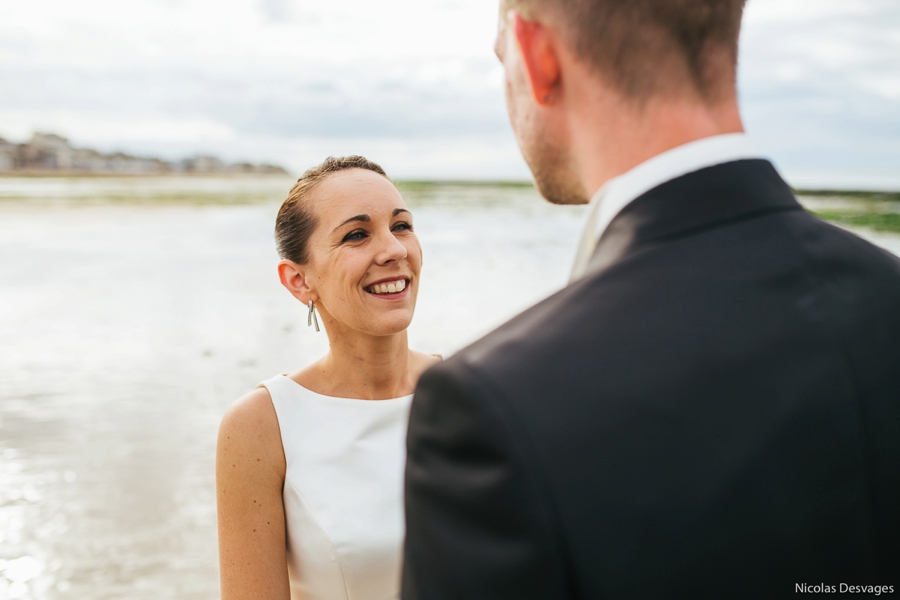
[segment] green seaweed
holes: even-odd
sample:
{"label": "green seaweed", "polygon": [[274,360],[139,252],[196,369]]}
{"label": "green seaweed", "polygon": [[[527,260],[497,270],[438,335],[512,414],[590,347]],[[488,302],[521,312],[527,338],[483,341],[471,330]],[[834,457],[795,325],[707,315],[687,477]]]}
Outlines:
{"label": "green seaweed", "polygon": [[896,202],[900,201],[900,192],[876,191],[850,190],[830,190],[824,189],[802,190],[795,189],[794,193],[799,196],[840,198],[881,202]]}
{"label": "green seaweed", "polygon": [[421,191],[434,189],[452,187],[473,188],[533,188],[533,184],[531,181],[517,180],[489,180],[485,181],[469,180],[399,180],[394,182],[401,191]]}
{"label": "green seaweed", "polygon": [[812,211],[819,217],[832,222],[851,227],[857,227],[870,229],[885,232],[900,233],[900,213],[892,212],[880,213],[882,212],[868,212],[864,213],[848,211],[826,210]]}

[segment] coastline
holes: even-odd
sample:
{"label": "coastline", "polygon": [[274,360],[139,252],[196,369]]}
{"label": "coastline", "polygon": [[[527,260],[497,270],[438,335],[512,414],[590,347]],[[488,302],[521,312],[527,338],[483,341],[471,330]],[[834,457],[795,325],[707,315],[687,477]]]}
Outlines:
{"label": "coastline", "polygon": [[[0,203],[25,202],[83,205],[112,204],[170,205],[177,204],[253,204],[263,202],[277,203],[284,198],[296,176],[289,173],[263,173],[212,171],[128,173],[118,172],[92,172],[47,169],[43,170],[16,170],[0,172]],[[794,188],[794,193],[806,209],[824,219],[843,226],[900,235],[900,191],[845,189],[810,189]],[[461,195],[473,201],[489,204],[521,203],[538,194],[531,180],[413,179],[400,179],[395,182],[398,188],[414,205],[429,204],[450,193],[454,197]],[[483,190],[477,197],[470,193]]]}
{"label": "coastline", "polygon": [[[297,177],[292,173],[265,173],[218,171],[162,172],[123,172],[105,171],[89,172],[77,170],[10,170],[0,171],[0,179],[20,178],[81,179],[103,179],[116,178],[139,179],[160,179],[223,178],[230,179],[253,178],[274,178]],[[534,188],[533,180],[496,179],[395,179],[397,185],[407,189],[419,189],[455,187]],[[892,191],[879,190],[824,188],[791,188],[795,195],[820,198],[830,197],[852,199],[869,199],[881,201],[900,201],[900,190]]]}

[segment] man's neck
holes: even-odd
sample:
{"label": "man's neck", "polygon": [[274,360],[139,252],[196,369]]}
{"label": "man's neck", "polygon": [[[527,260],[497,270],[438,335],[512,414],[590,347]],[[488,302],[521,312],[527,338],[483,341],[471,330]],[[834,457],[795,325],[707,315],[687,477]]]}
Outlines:
{"label": "man's neck", "polygon": [[640,110],[617,96],[609,95],[601,101],[601,107],[595,104],[573,112],[570,128],[578,171],[587,194],[592,195],[609,180],[626,172],[657,155],[690,142],[717,135],[744,132],[736,100],[731,98],[712,107],[693,100],[656,99],[650,101]]}

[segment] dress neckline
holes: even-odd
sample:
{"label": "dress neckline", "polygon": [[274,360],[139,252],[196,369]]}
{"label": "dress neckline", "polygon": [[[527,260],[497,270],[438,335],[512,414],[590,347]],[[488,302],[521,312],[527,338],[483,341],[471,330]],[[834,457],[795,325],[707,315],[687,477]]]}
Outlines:
{"label": "dress neckline", "polygon": [[299,383],[286,374],[279,375],[286,379],[298,388],[309,395],[329,401],[344,402],[351,402],[356,404],[371,405],[376,405],[386,403],[393,405],[402,401],[411,399],[414,394],[410,394],[398,397],[378,400],[372,400],[357,398],[350,398],[325,395],[309,389]]}

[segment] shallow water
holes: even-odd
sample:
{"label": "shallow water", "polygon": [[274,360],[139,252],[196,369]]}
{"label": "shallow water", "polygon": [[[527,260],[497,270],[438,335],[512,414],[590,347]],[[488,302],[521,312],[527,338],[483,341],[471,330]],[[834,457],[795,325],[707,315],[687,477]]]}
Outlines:
{"label": "shallow water", "polygon": [[[277,209],[291,179],[270,178],[192,178],[0,179],[0,598],[156,599],[213,599],[218,595],[213,468],[215,435],[220,415],[230,402],[270,375],[296,369],[325,352],[325,337],[306,328],[304,309],[278,285],[271,229]],[[449,354],[565,284],[582,218],[582,208],[549,207],[529,188],[438,186],[405,190],[426,256],[417,316],[410,330],[411,345],[423,351]],[[900,254],[900,236],[867,234],[870,238]]]}
{"label": "shallow water", "polygon": [[[213,466],[215,434],[220,416],[230,402],[272,374],[296,369],[324,352],[325,337],[306,328],[304,309],[278,284],[272,234],[275,212],[291,181],[267,178],[255,180],[150,179],[0,180],[0,542],[0,597],[105,599],[216,598],[217,586]],[[417,316],[410,331],[411,344],[424,351],[450,353],[564,283],[581,213],[580,208],[555,210],[543,204],[530,189],[447,187],[407,192],[426,256]]]}

